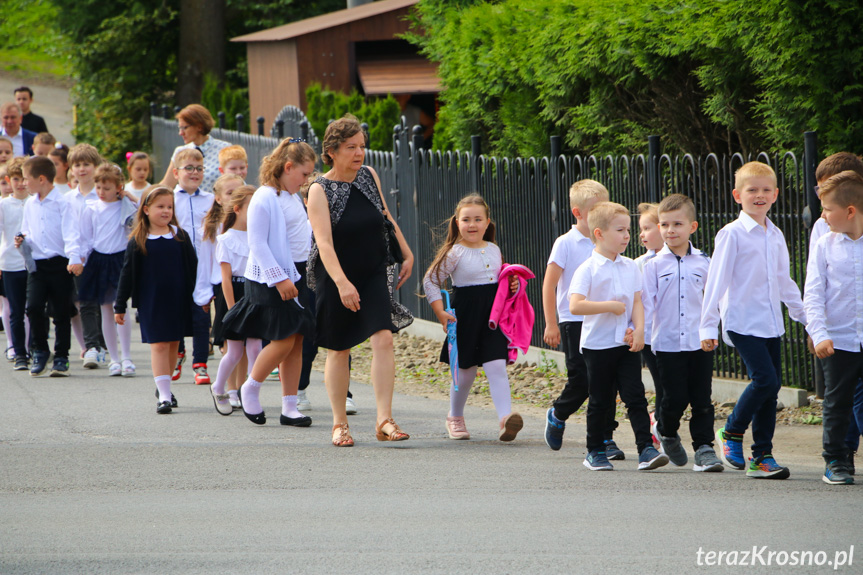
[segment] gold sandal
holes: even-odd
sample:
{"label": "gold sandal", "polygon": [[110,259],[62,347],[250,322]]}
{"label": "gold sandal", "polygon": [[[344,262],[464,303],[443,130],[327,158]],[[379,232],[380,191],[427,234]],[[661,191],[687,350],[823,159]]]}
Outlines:
{"label": "gold sandal", "polygon": [[354,442],[350,434],[348,423],[341,423],[333,425],[332,431],[335,432],[338,428],[339,432],[338,435],[334,435],[332,442],[334,446],[341,447],[350,447],[354,446]]}
{"label": "gold sandal", "polygon": [[[376,437],[378,441],[401,441],[409,439],[410,436],[402,431],[392,418],[388,418],[378,424],[376,428]],[[395,428],[389,434],[383,430],[383,426],[389,423]]]}

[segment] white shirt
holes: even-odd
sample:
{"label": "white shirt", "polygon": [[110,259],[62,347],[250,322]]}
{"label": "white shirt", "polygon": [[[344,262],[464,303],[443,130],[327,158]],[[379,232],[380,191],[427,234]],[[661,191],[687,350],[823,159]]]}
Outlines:
{"label": "white shirt", "polygon": [[214,194],[205,191],[201,188],[190,194],[177,185],[174,191],[175,205],[174,209],[177,220],[181,228],[187,232],[192,239],[196,252],[200,249],[202,241],[201,228],[204,218],[214,202]]}
{"label": "white shirt", "polygon": [[61,194],[65,195],[72,190],[68,183],[66,184],[55,184],[55,186],[54,186]]}
{"label": "white shirt", "polygon": [[554,264],[561,268],[562,272],[556,288],[556,298],[559,323],[568,322],[579,322],[584,320],[583,316],[574,315],[569,310],[569,287],[574,273],[583,262],[590,258],[595,246],[589,237],[585,236],[573,225],[570,231],[558,237],[554,243],[546,265]]}
{"label": "white shirt", "polygon": [[603,301],[617,301],[625,304],[625,312],[619,316],[612,313],[593,314],[584,316],[579,350],[585,348],[595,350],[608,349],[625,345],[624,336],[631,322],[635,294],[641,291],[642,275],[634,261],[619,254],[613,262],[594,250],[589,259],[582,264],[574,273],[569,290],[570,296],[577,294],[585,296],[586,300],[594,302]]}
{"label": "white shirt", "polygon": [[81,222],[79,239],[80,245],[80,255],[86,262],[93,250],[103,254],[113,254],[125,251],[128,241],[129,231],[122,216],[122,201],[108,202],[98,200],[87,204],[81,215],[80,222]]}
{"label": "white shirt", "polygon": [[828,232],[818,240],[808,262],[805,286],[804,305],[808,321],[807,330],[816,345],[828,339],[833,341],[834,348],[850,352],[860,352],[863,348],[863,238],[854,241],[845,234]]}
{"label": "white shirt", "polygon": [[85,195],[82,194],[79,186],[71,192],[63,196],[69,207],[68,215],[70,222],[74,224],[70,227],[69,240],[66,244],[66,255],[70,260],[70,264],[77,263],[82,263],[86,256],[84,254],[84,248],[81,242],[81,220],[84,209],[89,205],[100,200],[94,189]]}
{"label": "white shirt", "polygon": [[[646,252],[634,260],[639,269],[642,273],[647,262],[656,256],[656,251],[649,248]],[[647,345],[650,345],[652,337],[651,331],[652,327],[645,317],[644,334],[644,340]]]}
{"label": "white shirt", "polygon": [[783,233],[768,218],[766,229],[742,211],[738,219],[722,228],[716,236],[714,252],[710,263],[707,285],[705,289],[700,330],[701,340],[718,339],[718,323],[722,321],[724,342],[733,346],[726,335],[728,331],[763,338],[774,338],[784,334],[784,322],[781,310],[781,302],[785,303],[792,319],[805,324],[806,319],[799,288],[791,278],[788,250]]}
{"label": "white shirt", "polygon": [[29,199],[17,199],[11,195],[0,201],[0,270],[9,272],[22,271],[26,269],[24,258],[19,249],[15,248],[14,238],[21,230],[24,206]]}
{"label": "white shirt", "polygon": [[460,244],[455,244],[441,264],[439,277],[432,278],[428,272],[423,280],[423,287],[429,303],[437,301],[442,299],[440,286],[445,283],[447,277],[451,277],[453,286],[458,287],[464,287],[497,283],[502,263],[502,256],[499,248],[495,243],[487,242],[485,247],[470,248]]}
{"label": "white shirt", "polygon": [[298,194],[293,194],[283,191],[278,197],[279,204],[283,211],[287,227],[288,239],[294,262],[307,262],[311,246],[311,227],[302,199]]}
{"label": "white shirt", "polygon": [[216,256],[216,260],[220,267],[222,262],[230,264],[232,277],[243,277],[248,260],[249,250],[247,232],[238,230],[232,228],[217,237]]}
{"label": "white shirt", "polygon": [[4,137],[12,142],[13,150],[13,156],[25,156],[27,155],[24,149],[23,138],[23,128],[19,127],[18,133],[14,136],[10,136],[5,130],[4,128],[0,127],[0,136]]}
{"label": "white shirt", "polygon": [[273,187],[261,186],[253,196],[248,207],[248,239],[250,251],[245,274],[246,278],[272,287],[288,278],[293,282],[299,281],[301,277],[294,263],[294,259],[288,239],[289,234],[288,225],[280,201],[280,196],[289,192],[277,193]]}
{"label": "white shirt", "polygon": [[701,349],[699,330],[704,287],[707,280],[710,261],[708,257],[690,244],[690,252],[681,258],[665,246],[651,259],[644,265],[642,299],[644,305],[645,325],[650,325],[651,340],[645,340],[650,344],[653,352],[676,352],[693,351]]}
{"label": "white shirt", "polygon": [[66,257],[66,245],[71,241],[70,236],[73,229],[77,229],[77,221],[73,223],[68,213],[69,205],[64,196],[57,189],[53,189],[43,200],[36,194],[32,195],[26,202],[24,206],[21,230],[32,250],[32,256],[34,260],[46,260],[57,256]]}

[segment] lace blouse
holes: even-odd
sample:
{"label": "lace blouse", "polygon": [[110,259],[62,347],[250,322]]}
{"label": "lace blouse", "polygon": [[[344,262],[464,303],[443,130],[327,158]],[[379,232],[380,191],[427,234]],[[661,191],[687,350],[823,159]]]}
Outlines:
{"label": "lace blouse", "polygon": [[441,287],[445,282],[447,277],[451,277],[453,286],[462,287],[497,283],[500,270],[502,266],[502,258],[500,250],[496,244],[488,242],[486,246],[481,248],[469,248],[460,244],[455,244],[447,255],[440,269],[439,277],[432,278],[428,272],[423,280],[423,287],[429,303],[442,299],[441,292]]}

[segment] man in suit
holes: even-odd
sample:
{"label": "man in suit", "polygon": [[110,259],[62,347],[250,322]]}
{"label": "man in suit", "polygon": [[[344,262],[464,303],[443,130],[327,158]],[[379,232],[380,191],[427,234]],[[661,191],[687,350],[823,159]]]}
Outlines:
{"label": "man in suit", "polygon": [[30,107],[33,100],[33,92],[28,86],[22,86],[14,90],[14,95],[16,102],[21,110],[22,116],[22,127],[27,130],[36,133],[48,132],[47,126],[43,118],[32,112]]}
{"label": "man in suit", "polygon": [[0,106],[0,121],[2,121],[2,127],[0,127],[0,135],[12,141],[14,156],[28,156],[33,155],[32,147],[36,133],[32,132],[21,127],[22,117],[21,110],[17,103],[9,102]]}

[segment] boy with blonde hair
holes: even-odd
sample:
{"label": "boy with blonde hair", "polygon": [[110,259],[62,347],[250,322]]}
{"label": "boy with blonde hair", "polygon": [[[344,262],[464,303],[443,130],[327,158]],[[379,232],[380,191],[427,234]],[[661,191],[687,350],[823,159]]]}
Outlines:
{"label": "boy with blonde hair", "polygon": [[[595,203],[609,200],[609,192],[600,182],[590,179],[576,181],[571,187],[569,194],[571,211],[576,220],[570,231],[558,237],[552,248],[543,281],[542,296],[545,321],[544,342],[553,347],[562,344],[567,372],[567,384],[546,415],[545,439],[548,446],[555,451],[561,449],[566,420],[581,407],[589,395],[586,368],[579,346],[584,317],[569,312],[569,286],[576,269],[589,258],[595,246],[590,238],[587,215]],[[613,458],[619,458],[622,454],[612,442],[611,448],[616,451]]]}
{"label": "boy with blonde hair", "polygon": [[56,138],[48,132],[41,132],[35,136],[32,146],[33,155],[40,156],[48,156],[51,151],[55,148],[56,142]]}
{"label": "boy with blonde hair", "polygon": [[766,216],[779,194],[775,172],[770,166],[759,162],[749,162],[736,171],[733,198],[742,207],[738,219],[722,228],[717,235],[704,294],[700,332],[702,349],[708,352],[717,349],[719,333],[718,324],[722,320],[723,340],[737,349],[752,381],[743,391],[725,425],[716,432],[721,457],[726,466],[739,470],[746,468],[742,447],[743,435],[751,423],[753,436],[752,453],[746,474],[752,478],[784,479],[790,476],[790,470],[777,464],[772,454],[778,392],[782,384],[781,338],[785,330],[780,303],[785,303],[792,319],[807,324],[798,285],[791,279],[789,255],[784,235]]}
{"label": "boy with blonde hair", "polygon": [[586,363],[589,391],[587,414],[587,456],[583,463],[589,470],[614,470],[608,459],[604,442],[606,428],[614,413],[617,391],[626,405],[639,453],[638,470],[650,470],[667,464],[670,459],[653,448],[650,432],[650,423],[641,375],[641,362],[638,352],[643,348],[644,318],[641,297],[641,272],[632,260],[621,255],[626,250],[630,237],[630,214],[624,206],[610,202],[599,202],[588,213],[588,226],[595,247],[590,257],[575,272],[569,289],[571,314],[584,316],[579,347]]}
{"label": "boy with blonde hair", "polygon": [[804,303],[807,316],[810,320],[807,329],[814,343],[816,355],[824,362],[825,388],[823,407],[823,455],[826,465],[823,482],[834,485],[854,484],[851,469],[851,452],[846,442],[856,387],[863,374],[863,319],[863,305],[853,287],[863,283],[863,271],[848,262],[863,262],[863,177],[850,169],[829,178],[821,186],[822,215],[832,233],[824,234],[817,242],[807,267]]}
{"label": "boy with blonde hair", "polygon": [[690,431],[694,453],[694,471],[709,472],[723,471],[723,466],[713,450],[714,407],[711,399],[713,353],[701,349],[699,330],[704,285],[708,276],[709,258],[691,244],[690,237],[698,228],[694,204],[690,198],[680,194],[670,194],[658,206],[658,225],[664,245],[643,268],[643,302],[645,310],[645,323],[651,326],[651,351],[655,355],[658,374],[657,389],[662,389],[661,404],[656,405],[657,421],[653,424],[654,435],[660,439],[662,450],[676,466],[684,466],[688,459],[678,434],[681,418],[687,405],[691,405]]}
{"label": "boy with blonde hair", "polygon": [[232,145],[221,149],[218,156],[219,162],[219,170],[220,174],[225,174],[230,173],[239,175],[245,181],[248,170],[248,158],[244,148],[239,145]]}

